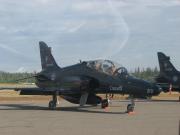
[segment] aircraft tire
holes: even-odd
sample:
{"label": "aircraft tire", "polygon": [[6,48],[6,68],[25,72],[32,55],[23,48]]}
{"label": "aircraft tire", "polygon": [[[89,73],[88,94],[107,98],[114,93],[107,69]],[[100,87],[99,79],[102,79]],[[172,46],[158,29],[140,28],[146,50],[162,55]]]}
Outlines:
{"label": "aircraft tire", "polygon": [[108,100],[107,99],[103,99],[105,100],[102,100],[101,107],[103,109],[109,106]]}
{"label": "aircraft tire", "polygon": [[127,113],[133,112],[134,110],[134,106],[132,104],[128,104],[127,107]]}
{"label": "aircraft tire", "polygon": [[49,109],[51,110],[55,110],[56,108],[56,104],[53,100],[49,102]]}

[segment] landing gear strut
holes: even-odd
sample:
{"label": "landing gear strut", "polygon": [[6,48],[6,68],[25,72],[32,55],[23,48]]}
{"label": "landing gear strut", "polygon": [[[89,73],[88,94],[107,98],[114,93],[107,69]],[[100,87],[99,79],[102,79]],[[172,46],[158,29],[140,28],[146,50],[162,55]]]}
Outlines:
{"label": "landing gear strut", "polygon": [[135,98],[131,97],[131,103],[127,105],[127,113],[130,113],[134,111],[135,104],[134,99]]}
{"label": "landing gear strut", "polygon": [[110,99],[108,98],[113,98],[113,94],[108,96],[108,94],[106,94],[106,99],[102,100],[101,103],[101,108],[104,109],[108,107],[110,102]]}
{"label": "landing gear strut", "polygon": [[52,94],[52,99],[49,103],[49,109],[51,110],[55,110],[57,105],[58,100],[57,97],[59,95],[57,90],[56,92],[54,92],[53,96]]}

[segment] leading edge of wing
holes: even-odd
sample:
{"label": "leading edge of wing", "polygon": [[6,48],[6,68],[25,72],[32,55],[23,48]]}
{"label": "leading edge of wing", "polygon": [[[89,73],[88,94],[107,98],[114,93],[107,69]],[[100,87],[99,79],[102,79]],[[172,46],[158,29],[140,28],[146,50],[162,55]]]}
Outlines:
{"label": "leading edge of wing", "polygon": [[78,90],[65,89],[57,88],[45,88],[31,87],[27,88],[13,87],[2,87],[1,86],[0,91],[5,90],[9,90],[20,91],[20,95],[53,95],[55,91],[56,93],[58,90],[59,94],[59,95],[70,94],[78,94],[81,92]]}

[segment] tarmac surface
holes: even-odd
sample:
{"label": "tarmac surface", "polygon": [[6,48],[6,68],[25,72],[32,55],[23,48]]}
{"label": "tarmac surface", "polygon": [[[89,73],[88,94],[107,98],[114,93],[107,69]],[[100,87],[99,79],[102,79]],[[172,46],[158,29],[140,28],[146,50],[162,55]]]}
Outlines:
{"label": "tarmac surface", "polygon": [[101,109],[100,106],[89,106],[81,108],[76,105],[67,102],[62,100],[56,111],[52,111],[48,110],[47,106],[47,102],[33,102],[28,101],[24,102],[22,101],[18,102],[8,101],[9,102],[2,101],[0,104],[0,135],[65,135],[179,135],[180,108],[180,102],[172,101],[149,101],[151,102],[144,101],[140,101],[136,102],[135,114],[125,114],[126,107],[128,103],[127,101],[113,101],[111,105],[106,109]]}

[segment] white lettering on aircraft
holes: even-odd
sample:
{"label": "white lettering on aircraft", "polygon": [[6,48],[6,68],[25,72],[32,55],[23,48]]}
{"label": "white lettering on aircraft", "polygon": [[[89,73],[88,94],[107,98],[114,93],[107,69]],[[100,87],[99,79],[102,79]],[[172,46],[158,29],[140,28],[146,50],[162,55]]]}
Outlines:
{"label": "white lettering on aircraft", "polygon": [[154,92],[154,90],[152,89],[147,89],[147,94],[153,94]]}
{"label": "white lettering on aircraft", "polygon": [[110,91],[123,91],[123,87],[121,86],[117,86],[119,87],[110,87]]}

